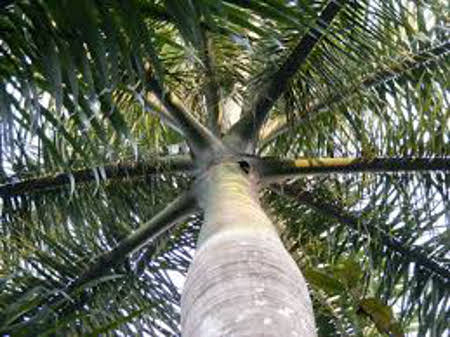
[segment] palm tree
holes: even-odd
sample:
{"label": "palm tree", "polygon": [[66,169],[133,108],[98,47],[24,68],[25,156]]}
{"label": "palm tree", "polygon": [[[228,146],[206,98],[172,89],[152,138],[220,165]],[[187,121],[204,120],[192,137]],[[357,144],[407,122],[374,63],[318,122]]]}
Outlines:
{"label": "palm tree", "polygon": [[0,335],[5,336],[174,336],[185,336],[316,336],[345,336],[402,336],[411,330],[421,336],[441,336],[448,329],[450,270],[448,265],[450,166],[450,61],[450,4],[443,0],[325,0],[321,1],[169,0],[76,0],[0,0],[0,177],[1,214],[0,231]]}

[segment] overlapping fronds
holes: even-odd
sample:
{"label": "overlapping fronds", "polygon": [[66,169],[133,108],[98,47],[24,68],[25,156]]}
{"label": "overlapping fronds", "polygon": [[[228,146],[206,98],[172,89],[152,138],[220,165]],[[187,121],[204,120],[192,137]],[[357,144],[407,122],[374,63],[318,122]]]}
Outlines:
{"label": "overlapping fronds", "polygon": [[[447,238],[449,175],[437,173],[422,175],[376,175],[370,174],[331,178],[323,178],[318,181],[303,179],[277,189],[279,196],[268,195],[268,203],[279,220],[287,245],[297,257],[299,263],[310,275],[314,292],[318,291],[316,300],[327,306],[321,308],[336,326],[342,326],[341,335],[358,335],[362,332],[352,331],[365,322],[357,315],[360,300],[367,297],[374,297],[393,308],[404,327],[415,326],[421,334],[429,333],[437,337],[445,330],[450,276]],[[333,279],[328,270],[351,257],[361,270],[359,290],[350,286],[344,287],[339,280]],[[334,312],[330,312],[332,305],[337,305]],[[346,321],[350,320],[347,327],[341,324]],[[347,312],[340,309],[347,308]]]}
{"label": "overlapping fronds", "polygon": [[162,126],[152,112],[144,109],[141,97],[147,94],[144,83],[150,72],[162,80],[163,75],[157,51],[161,49],[161,42],[156,34],[156,23],[149,24],[139,9],[137,0],[133,2],[49,1],[17,1],[1,7],[2,24],[1,49],[1,75],[2,81],[0,85],[2,142],[2,170],[12,169],[15,175],[33,174],[37,171],[46,173],[71,167],[103,164],[141,154],[148,157],[152,151],[167,152],[167,145],[180,142],[180,138],[172,131]]}
{"label": "overlapping fronds", "polygon": [[[110,251],[189,186],[189,178],[184,174],[172,175],[170,165],[142,166],[169,154],[187,154],[192,135],[185,135],[169,105],[172,98],[218,138],[227,133],[241,113],[250,123],[266,121],[255,150],[282,160],[306,157],[413,158],[450,157],[450,58],[450,4],[443,0],[321,0],[317,1],[171,0],[35,0],[0,1],[0,320],[0,334],[27,336],[39,330],[43,335],[106,336],[140,335],[179,336],[178,313],[179,283],[188,266],[201,219],[192,219],[131,255],[99,279],[68,295],[60,292],[83,273],[97,256]],[[283,230],[283,238],[311,284],[321,336],[401,335],[409,329],[439,337],[448,319],[448,254],[449,174],[440,172],[412,174],[358,174],[294,179],[279,194],[265,193],[267,208]],[[252,107],[260,104],[268,109],[258,117]],[[276,95],[264,90],[283,82]],[[291,61],[298,45],[302,49],[296,63]],[[300,191],[308,191],[310,199],[298,199]],[[285,200],[294,187],[296,201]],[[178,171],[191,171],[191,163]]]}
{"label": "overlapping fronds", "polygon": [[[450,49],[448,31],[444,28],[449,26],[448,17],[441,14],[449,9],[443,2],[419,2],[415,7],[409,2],[399,2],[394,5],[399,7],[399,12],[391,12],[387,9],[395,4],[388,2],[371,4],[380,7],[380,11],[370,7],[366,13],[361,6],[351,7],[341,13],[346,18],[332,26],[337,31],[328,39],[324,39],[311,56],[309,64],[300,69],[298,76],[287,93],[281,111],[292,111],[292,116],[272,118],[272,129],[264,134],[264,148],[273,143],[273,151],[284,154],[288,151],[295,155],[348,155],[357,153],[367,155],[404,155],[411,156],[448,154],[448,95],[445,91],[449,84],[448,66]],[[367,20],[374,20],[373,25],[369,24]],[[324,152],[316,153],[320,147]],[[294,137],[298,140],[292,143]]]}
{"label": "overlapping fronds", "polygon": [[[55,190],[45,190],[4,199],[2,207],[1,238],[0,243],[2,252],[1,267],[2,279],[1,332],[18,336],[27,336],[33,333],[52,336],[72,331],[82,335],[94,335],[115,330],[130,331],[140,323],[153,336],[158,331],[163,335],[176,334],[177,328],[179,289],[172,284],[177,278],[181,281],[189,263],[191,251],[195,243],[192,220],[179,229],[167,233],[145,246],[112,269],[106,266],[103,274],[76,287],[67,288],[89,269],[97,257],[115,247],[130,233],[140,227],[168,203],[186,184],[182,177],[161,174],[156,177],[141,176],[125,178],[121,181],[93,182],[87,185],[67,185]],[[131,328],[126,323],[133,323]]]}
{"label": "overlapping fronds", "polygon": [[[176,336],[178,329],[180,286],[189,265],[196,238],[194,234],[199,227],[191,220],[187,224],[142,248],[139,252],[127,258],[125,262],[111,270],[107,274],[77,288],[70,293],[63,293],[66,284],[72,281],[78,274],[83,272],[92,255],[101,253],[99,247],[89,252],[85,250],[69,236],[60,233],[50,234],[39,233],[34,239],[46,242],[46,247],[36,247],[34,243],[24,239],[17,243],[17,248],[21,248],[23,260],[19,268],[15,268],[15,273],[2,277],[1,290],[1,333],[16,336],[57,336],[63,333],[84,336],[96,336],[100,335],[115,336],[141,334],[145,333],[152,336]],[[2,273],[9,271],[3,268]],[[57,296],[60,300],[55,302]]]}

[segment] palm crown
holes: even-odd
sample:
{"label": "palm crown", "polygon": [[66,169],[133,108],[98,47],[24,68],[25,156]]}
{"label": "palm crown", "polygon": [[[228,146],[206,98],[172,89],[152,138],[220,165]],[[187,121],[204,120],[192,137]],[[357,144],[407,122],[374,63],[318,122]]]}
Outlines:
{"label": "palm crown", "polygon": [[277,225],[282,239],[309,282],[320,336],[402,335],[410,329],[438,337],[447,329],[450,273],[448,266],[448,217],[450,150],[449,100],[450,4],[441,0],[413,1],[281,1],[202,0],[14,1],[0,1],[0,176],[1,182],[0,331],[3,335],[27,336],[35,330],[44,335],[120,336],[146,333],[153,336],[178,334],[180,280],[190,264],[202,218],[189,194],[183,194],[213,156],[203,156],[206,147],[258,170],[265,185],[260,192],[264,207]]}

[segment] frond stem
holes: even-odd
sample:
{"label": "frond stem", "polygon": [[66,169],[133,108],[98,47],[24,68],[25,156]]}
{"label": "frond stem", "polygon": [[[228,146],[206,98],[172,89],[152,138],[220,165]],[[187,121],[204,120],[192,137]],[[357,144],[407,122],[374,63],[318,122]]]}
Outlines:
{"label": "frond stem", "polygon": [[206,85],[204,94],[206,102],[206,107],[208,115],[208,124],[209,128],[215,136],[220,137],[221,132],[222,114],[220,103],[220,89],[216,79],[213,43],[204,27],[200,27],[202,35],[203,53],[203,64],[205,68]]}
{"label": "frond stem", "polygon": [[[334,218],[340,222],[348,226],[355,231],[359,231],[359,222],[358,218],[335,206],[327,202],[315,194],[292,185],[284,185],[281,187],[277,185],[271,185],[270,189],[278,195],[283,196],[310,207],[321,213]],[[384,245],[402,255],[408,261],[419,265],[428,271],[438,276],[447,285],[450,279],[450,272],[449,268],[440,264],[426,256],[422,250],[418,247],[407,247],[398,239],[387,233],[378,226],[369,226],[374,233],[380,237]]]}
{"label": "frond stem", "polygon": [[[121,241],[116,247],[109,251],[99,255],[92,259],[90,264],[82,274],[54,297],[48,301],[48,306],[58,308],[63,302],[67,301],[67,295],[70,295],[79,290],[84,285],[88,283],[104,276],[114,268],[124,261],[127,256],[136,251],[144,245],[154,240],[196,212],[197,208],[197,203],[193,192],[189,191],[179,196],[151,219],[134,232]],[[80,304],[75,301],[72,305]]]}
{"label": "frond stem", "polygon": [[284,118],[283,123],[281,123],[271,130],[267,134],[262,140],[260,152],[272,141],[292,129],[304,122],[314,114],[321,112],[331,104],[335,104],[343,102],[353,96],[355,92],[371,89],[394,78],[401,77],[412,69],[417,69],[437,63],[446,55],[450,53],[450,42],[445,42],[431,49],[427,50],[405,57],[394,66],[387,69],[382,69],[368,75],[358,83],[359,84],[330,96],[325,101],[316,103],[308,110],[306,115],[301,116],[288,123],[286,118],[280,115],[279,119]]}
{"label": "frond stem", "polygon": [[110,251],[106,252],[95,258],[93,262],[77,280],[67,287],[72,290],[83,284],[101,276],[109,271],[113,267],[118,265],[127,256],[149,242],[155,239],[168,230],[194,213],[197,208],[196,200],[193,193],[187,192],[178,197],[166,207],[138,229],[123,240],[114,248]]}
{"label": "frond stem", "polygon": [[331,173],[384,172],[408,172],[431,171],[450,171],[450,157],[424,158],[375,158],[371,159],[347,157],[341,158],[301,158],[293,160],[281,160],[265,157],[255,160],[254,164],[260,173],[262,182],[266,183],[270,183],[282,181],[286,179],[293,178],[304,175]]}
{"label": "frond stem", "polygon": [[210,150],[213,149],[218,152],[222,151],[224,147],[221,141],[217,138],[212,133],[190,114],[183,107],[180,102],[175,101],[175,97],[169,93],[164,91],[161,87],[159,83],[155,78],[151,78],[147,83],[147,86],[157,97],[174,119],[186,138],[191,149],[196,156],[201,157]]}
{"label": "frond stem", "polygon": [[151,175],[161,173],[192,173],[194,169],[192,161],[186,156],[168,156],[153,160],[138,162],[122,162],[91,168],[81,169],[66,173],[62,173],[24,180],[16,182],[0,185],[0,198],[7,198],[20,195],[38,193],[44,191],[54,190],[75,183],[89,183],[98,181],[126,179]]}
{"label": "frond stem", "polygon": [[315,23],[301,39],[297,45],[279,69],[272,76],[268,83],[259,93],[254,103],[243,111],[243,116],[231,129],[229,133],[229,141],[239,148],[241,152],[249,152],[249,147],[253,147],[259,132],[269,112],[275,103],[285,90],[289,82],[306,60],[315,46],[320,40],[333,20],[344,5],[345,1],[338,1],[332,0],[328,4],[317,18]]}

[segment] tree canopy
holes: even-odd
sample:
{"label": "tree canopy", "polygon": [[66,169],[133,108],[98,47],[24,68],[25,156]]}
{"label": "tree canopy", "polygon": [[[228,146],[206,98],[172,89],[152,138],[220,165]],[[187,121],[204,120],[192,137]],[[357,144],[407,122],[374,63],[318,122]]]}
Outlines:
{"label": "tree canopy", "polygon": [[[264,0],[126,0],[2,0],[0,9],[0,336],[29,336],[39,330],[39,336],[135,336],[178,336],[180,284],[192,258],[202,217],[187,190],[195,177],[202,139],[222,139],[239,151],[235,154],[245,163],[266,168],[261,194],[264,207],[277,225],[284,242],[310,284],[320,336],[402,336],[411,330],[422,336],[440,336],[448,329],[450,276],[449,260],[450,156],[450,3],[444,0]],[[182,206],[189,210],[191,215],[159,212]]]}

